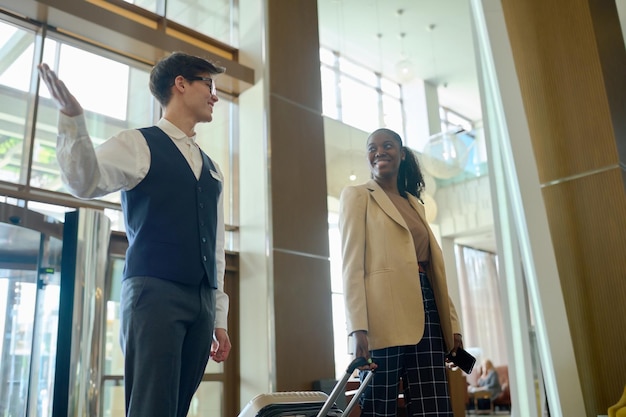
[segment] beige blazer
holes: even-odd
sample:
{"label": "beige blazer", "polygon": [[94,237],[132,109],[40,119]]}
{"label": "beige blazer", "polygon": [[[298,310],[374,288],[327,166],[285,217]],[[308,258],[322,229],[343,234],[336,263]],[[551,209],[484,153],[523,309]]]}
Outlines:
{"label": "beige blazer", "polygon": [[[342,244],[344,296],[346,305],[348,335],[357,330],[367,330],[370,349],[378,349],[386,347],[417,344],[423,336],[425,320],[418,265],[412,236],[402,216],[383,190],[373,179],[364,184],[346,187],[341,193],[339,222]],[[449,351],[454,345],[454,333],[461,333],[460,325],[455,308],[449,297],[442,252],[426,220],[424,206],[413,196],[409,194],[409,200],[428,229],[430,248],[430,262],[427,274],[434,292],[446,347]]]}

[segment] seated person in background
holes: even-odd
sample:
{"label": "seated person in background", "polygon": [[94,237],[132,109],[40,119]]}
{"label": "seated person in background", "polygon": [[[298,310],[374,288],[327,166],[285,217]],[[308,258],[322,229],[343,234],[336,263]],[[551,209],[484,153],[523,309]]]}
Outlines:
{"label": "seated person in background", "polygon": [[491,400],[495,399],[502,391],[497,372],[491,360],[485,359],[482,364],[481,369],[481,374],[477,382],[477,386],[469,386],[468,390],[470,394],[487,391],[490,392],[490,396]]}

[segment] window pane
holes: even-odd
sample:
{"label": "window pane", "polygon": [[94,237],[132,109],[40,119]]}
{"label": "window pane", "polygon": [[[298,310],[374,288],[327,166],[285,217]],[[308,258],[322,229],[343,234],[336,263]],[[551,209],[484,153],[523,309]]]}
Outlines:
{"label": "window pane", "polygon": [[125,395],[123,382],[104,380],[102,388],[102,393],[101,404],[103,417],[125,417]]}
{"label": "window pane", "polygon": [[[126,230],[124,220],[123,213],[120,208],[120,210],[105,208],[103,213],[109,218],[110,222],[110,226],[111,230],[125,232]],[[115,193],[116,197],[121,195],[119,193]]]}
{"label": "window pane", "polygon": [[448,111],[447,114],[447,120],[449,124],[462,128],[467,131],[472,131],[472,126],[471,121],[453,112]]}
{"label": "window pane", "polygon": [[340,57],[339,60],[339,65],[340,69],[343,74],[349,75],[358,80],[364,83],[369,85],[373,88],[376,88],[377,84],[377,76],[373,71],[363,67],[355,64],[349,61],[344,58]]}
{"label": "window pane", "polygon": [[335,367],[336,377],[341,378],[344,374],[347,367],[352,359],[351,355],[354,347],[349,345],[350,342],[354,343],[353,339],[348,337],[347,333],[345,307],[344,297],[343,294],[337,294],[333,293],[331,297],[332,301],[334,341]]}
{"label": "window pane", "polygon": [[191,2],[187,0],[168,0],[166,4],[166,17],[171,20],[190,28],[198,32],[230,45],[237,46],[237,41],[235,36],[231,36],[231,20],[235,18],[231,11],[236,9],[231,0],[197,1]]}
{"label": "window pane", "polygon": [[336,56],[333,51],[324,48],[320,48],[320,62],[329,66],[333,67],[335,66]]}
{"label": "window pane", "polygon": [[29,111],[30,96],[29,91],[33,66],[35,33],[0,21],[0,53],[5,58],[0,65],[0,93],[2,97],[0,101],[0,180],[22,184],[26,183],[26,166],[23,162],[25,140],[28,136],[27,129],[27,115]]}
{"label": "window pane", "polygon": [[[149,70],[147,66],[135,67],[53,40],[47,40],[44,47],[44,59],[59,75],[84,108],[88,131],[94,144],[98,145],[121,130],[153,125],[155,117],[156,107],[148,88]],[[33,161],[30,185],[36,187],[53,191],[68,192],[62,183],[56,158],[56,143],[58,111],[43,83],[40,88],[40,99],[33,154]],[[103,200],[119,203],[121,197],[118,192],[103,197]]]}
{"label": "window pane", "polygon": [[187,417],[218,416],[223,415],[222,409],[223,407],[224,390],[223,383],[215,381],[202,381],[192,400]]}
{"label": "window pane", "polygon": [[378,95],[376,90],[369,86],[353,80],[342,75],[341,80],[341,85],[342,121],[345,123],[365,131],[370,132],[379,127]]}
{"label": "window pane", "polygon": [[337,98],[337,90],[336,75],[335,71],[325,66],[321,66],[321,79],[323,104],[323,114],[334,119],[338,119],[339,117]]}
{"label": "window pane", "polygon": [[231,217],[231,207],[230,203],[232,195],[231,154],[231,134],[230,136],[232,122],[231,117],[234,105],[232,101],[227,97],[220,96],[220,101],[216,103],[213,115],[213,120],[209,123],[200,123],[196,125],[197,143],[202,150],[217,163],[225,178],[224,179],[223,199],[224,203],[224,219],[227,224],[231,224],[237,220]]}
{"label": "window pane", "polygon": [[403,124],[402,105],[399,99],[394,98],[383,94],[382,101],[383,99],[383,117],[385,126],[391,129],[400,134],[403,134],[404,130]]}
{"label": "window pane", "polygon": [[0,22],[0,42],[3,59],[0,69],[0,84],[10,87],[23,92],[28,92],[30,83],[30,78],[29,76],[33,61],[34,41],[34,33],[17,27],[4,22]]}
{"label": "window pane", "polygon": [[384,93],[398,99],[400,99],[401,95],[401,92],[400,85],[385,78],[381,78],[381,88],[383,92]]}
{"label": "window pane", "polygon": [[[63,80],[69,89],[76,97],[84,109],[102,115],[122,120],[126,120],[127,110],[127,104],[129,93],[129,70],[128,66],[112,60],[68,45],[52,42],[46,45],[44,54],[48,54],[51,50],[60,49],[60,59],[57,70],[59,78]],[[50,93],[45,89],[48,98]]]}
{"label": "window pane", "polygon": [[163,0],[124,0],[125,2],[130,3],[143,8],[150,11],[154,13],[163,14],[158,11],[162,10],[162,6]]}
{"label": "window pane", "polygon": [[28,201],[28,209],[37,212],[55,219],[61,222],[65,222],[65,215],[67,212],[75,210],[74,208],[66,207],[54,204],[50,204],[34,201]]}
{"label": "window pane", "polygon": [[341,252],[341,238],[338,225],[338,213],[329,213],[329,248],[330,256],[331,278],[331,291],[334,293],[343,293],[342,265]]}
{"label": "window pane", "polygon": [[382,77],[370,69],[362,67],[344,58],[336,56],[333,52],[325,48],[320,48],[322,96],[323,102],[323,115],[366,131],[371,131],[382,126],[388,126],[402,133],[404,130],[401,88],[400,85]]}

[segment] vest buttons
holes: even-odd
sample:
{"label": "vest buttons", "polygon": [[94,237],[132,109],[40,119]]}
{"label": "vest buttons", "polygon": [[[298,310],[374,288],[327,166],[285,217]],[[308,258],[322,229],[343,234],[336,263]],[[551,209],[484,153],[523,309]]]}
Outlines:
{"label": "vest buttons", "polygon": [[201,241],[204,243],[208,242],[207,241],[206,237],[202,237]]}
{"label": "vest buttons", "polygon": [[200,203],[199,206],[199,208],[202,208],[200,209],[204,208],[204,204],[202,203]]}
{"label": "vest buttons", "polygon": [[202,187],[200,186],[198,186],[198,192],[202,192]]}
{"label": "vest buttons", "polygon": [[207,261],[207,257],[205,256],[203,256],[203,261],[206,262]]}

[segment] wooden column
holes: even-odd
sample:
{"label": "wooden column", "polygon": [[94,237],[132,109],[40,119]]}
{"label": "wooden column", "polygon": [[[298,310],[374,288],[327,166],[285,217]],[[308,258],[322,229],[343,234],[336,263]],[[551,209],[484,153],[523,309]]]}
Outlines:
{"label": "wooden column", "polygon": [[276,390],[312,390],[312,381],[334,377],[334,354],[332,321],[328,232],[327,189],[325,175],[325,154],[320,72],[317,2],[313,0],[268,0],[267,5],[267,63],[269,107],[268,154],[272,274],[270,295],[273,299]]}
{"label": "wooden column", "polygon": [[607,408],[619,398],[626,382],[626,358],[623,353],[626,345],[626,202],[626,54],[615,2],[602,0],[527,0],[502,2],[530,131],[557,261],[585,404],[585,415],[606,415]]}

